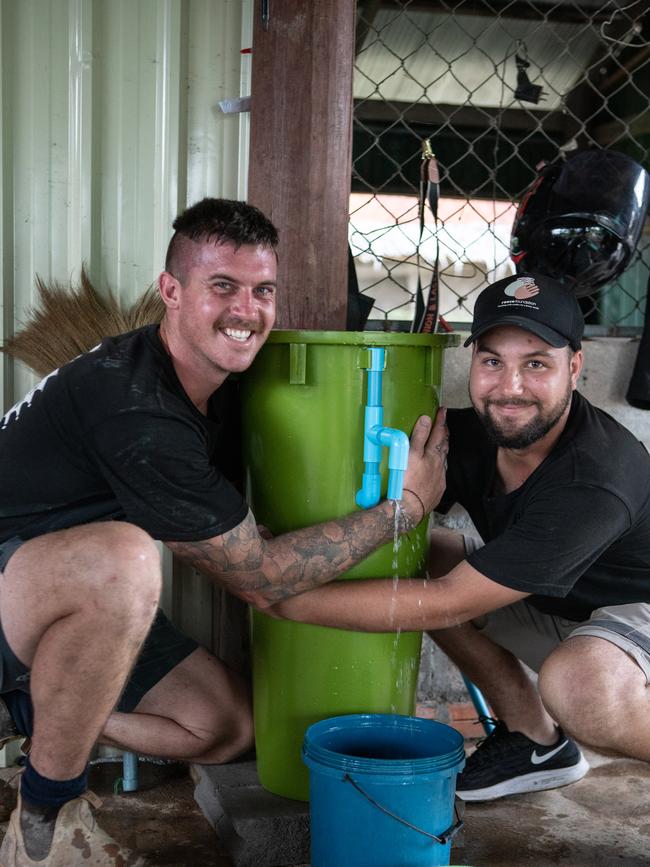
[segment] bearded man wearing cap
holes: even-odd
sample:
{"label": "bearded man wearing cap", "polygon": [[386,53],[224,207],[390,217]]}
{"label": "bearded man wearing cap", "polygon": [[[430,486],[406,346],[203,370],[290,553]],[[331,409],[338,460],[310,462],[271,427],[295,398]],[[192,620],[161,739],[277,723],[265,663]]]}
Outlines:
{"label": "bearded man wearing cap", "polygon": [[[473,347],[468,390],[473,407],[448,411],[449,447],[446,491],[437,511],[445,512],[456,502],[467,510],[481,537],[479,541],[441,528],[432,532],[428,576],[437,580],[401,580],[397,588],[383,580],[334,583],[276,605],[278,615],[315,624],[368,631],[425,629],[484,695],[495,715],[495,729],[469,758],[456,787],[460,798],[478,801],[565,785],[579,780],[589,768],[574,739],[603,752],[650,761],[650,457],[641,443],[609,415],[592,405],[575,389],[582,366],[583,317],[574,295],[553,279],[533,273],[509,277],[486,287],[477,300],[471,333],[465,345]],[[540,674],[536,684],[522,663]]]}

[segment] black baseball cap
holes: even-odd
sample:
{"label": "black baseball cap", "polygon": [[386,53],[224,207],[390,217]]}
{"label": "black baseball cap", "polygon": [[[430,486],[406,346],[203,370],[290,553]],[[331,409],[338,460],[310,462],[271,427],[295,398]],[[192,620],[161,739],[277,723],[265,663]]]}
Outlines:
{"label": "black baseball cap", "polygon": [[544,275],[532,273],[522,273],[507,277],[490,285],[481,292],[476,301],[470,337],[464,342],[466,347],[482,334],[495,327],[507,325],[515,325],[533,333],[552,346],[559,348],[569,345],[574,350],[580,349],[584,328],[584,319],[574,293],[555,280]]}

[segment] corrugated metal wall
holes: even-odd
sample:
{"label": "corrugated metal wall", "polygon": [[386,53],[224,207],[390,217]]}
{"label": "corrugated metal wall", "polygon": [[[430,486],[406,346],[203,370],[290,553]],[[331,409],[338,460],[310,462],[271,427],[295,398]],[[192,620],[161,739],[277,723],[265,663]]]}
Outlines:
{"label": "corrugated metal wall", "polygon": [[[132,301],[159,275],[174,216],[186,205],[206,195],[246,198],[248,115],[224,115],[217,106],[220,99],[250,93],[250,55],[240,53],[252,40],[252,0],[0,0],[0,199],[0,265],[2,276],[0,323],[4,338],[11,334],[34,302],[34,276],[66,282],[77,280],[83,262],[98,289],[110,288]],[[173,609],[186,627],[209,645],[215,617],[204,604],[211,591],[194,575],[186,582],[166,583],[165,606]],[[34,384],[31,373],[3,357],[1,386],[4,411]]]}

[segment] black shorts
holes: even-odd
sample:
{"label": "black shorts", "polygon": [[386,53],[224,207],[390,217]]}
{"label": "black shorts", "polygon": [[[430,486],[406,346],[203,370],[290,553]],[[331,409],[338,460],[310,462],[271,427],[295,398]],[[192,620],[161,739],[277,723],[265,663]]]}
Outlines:
{"label": "black shorts", "polygon": [[[147,692],[199,646],[197,642],[180,632],[159,609],[132,671],[115,709],[121,712],[132,712]],[[17,658],[7,641],[0,622],[0,692],[8,707],[21,734],[31,736],[33,715],[29,693],[30,670]],[[24,541],[15,538],[0,544],[0,574],[11,557]]]}

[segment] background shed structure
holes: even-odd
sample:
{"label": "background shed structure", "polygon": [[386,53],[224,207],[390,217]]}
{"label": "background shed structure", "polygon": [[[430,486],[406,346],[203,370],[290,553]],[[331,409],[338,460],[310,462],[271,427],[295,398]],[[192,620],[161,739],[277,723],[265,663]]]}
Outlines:
{"label": "background shed structure", "polygon": [[[533,133],[555,146],[582,134],[611,147],[631,134],[647,155],[649,49],[647,3],[612,0],[489,0],[400,0],[326,0],[304,5],[296,0],[271,0],[268,27],[261,21],[262,0],[0,0],[0,270],[0,327],[5,338],[17,329],[35,300],[34,277],[76,283],[84,261],[94,284],[132,302],[159,274],[175,214],[204,195],[247,198],[249,162],[249,114],[223,114],[218,101],[251,94],[252,60],[248,50],[256,37],[259,59],[270,49],[277,61],[285,40],[294,39],[286,58],[298,72],[301,52],[309,88],[325,77],[333,86],[321,90],[323,118],[315,115],[301,132],[304,148],[315,148],[334,116],[344,141],[347,99],[353,121],[352,180],[349,171],[350,150],[322,155],[324,171],[356,193],[409,195],[414,209],[420,135],[435,133],[443,174],[443,193],[470,207],[472,194],[489,206],[494,183],[514,201],[529,179],[467,175],[474,153],[477,171],[494,152],[486,136],[496,133],[522,147]],[[163,605],[181,627],[237,665],[246,653],[243,641],[227,633],[238,603],[213,589],[198,573],[174,565],[167,556]],[[637,344],[633,337],[590,340],[582,386],[588,396],[626,424],[646,443],[650,442],[650,417],[623,402]],[[252,81],[261,117],[278,124],[251,189],[251,199],[284,222],[299,198],[269,199],[265,178],[287,188],[296,180],[286,167],[283,137],[294,131],[295,93],[280,88],[278,76],[266,75]],[[551,98],[536,107],[511,102],[513,50],[519,38],[527,41],[532,80],[543,83]],[[328,12],[346,27],[345,52],[353,42],[356,11],[356,66],[342,70],[331,53],[319,54]],[[299,300],[293,309],[317,318],[294,325],[343,322],[345,286],[325,284],[317,310]],[[33,386],[33,375],[4,356],[0,357],[0,387],[4,411]],[[466,350],[454,350],[446,355],[446,399],[452,406],[465,403]],[[414,216],[398,212],[387,219],[411,245],[398,267],[412,266]],[[370,236],[360,240],[359,204],[353,205],[349,233],[359,257],[375,257]],[[615,45],[605,59],[597,35],[604,25],[613,39],[646,39],[645,46]],[[638,332],[643,298],[635,292],[624,312]],[[554,72],[551,44],[563,37],[572,48]],[[309,189],[312,214],[329,188],[315,183]],[[482,219],[502,248],[503,227],[489,214]],[[389,264],[387,279],[402,294],[401,271]],[[472,256],[458,257],[458,280]],[[625,7],[624,28],[610,15]],[[642,29],[634,32],[627,26],[638,14]],[[361,286],[373,296],[376,275]],[[383,305],[385,314],[402,301],[398,298]],[[293,240],[292,256],[301,257],[300,242]],[[606,90],[604,108],[593,88]],[[302,164],[301,183],[313,181]],[[533,35],[547,26],[545,40]],[[288,290],[300,294],[300,280]],[[311,256],[311,276],[319,263]],[[263,123],[256,140],[264,143]]]}
{"label": "background shed structure", "polygon": [[[17,329],[36,300],[35,277],[77,284],[82,262],[99,291],[110,289],[130,304],[156,279],[162,267],[174,217],[189,203],[208,195],[245,199],[247,192],[249,114],[223,114],[218,101],[250,93],[251,55],[240,51],[251,47],[253,0],[1,0],[0,7],[0,202],[0,326],[4,339]],[[202,576],[175,563],[163,548],[165,565],[163,605],[173,619],[200,641],[218,652],[227,632],[220,626],[233,620],[227,607],[237,603],[211,587]],[[28,369],[0,355],[2,407],[7,409],[33,386],[35,379]],[[232,654],[238,655],[242,643],[229,639]]]}

